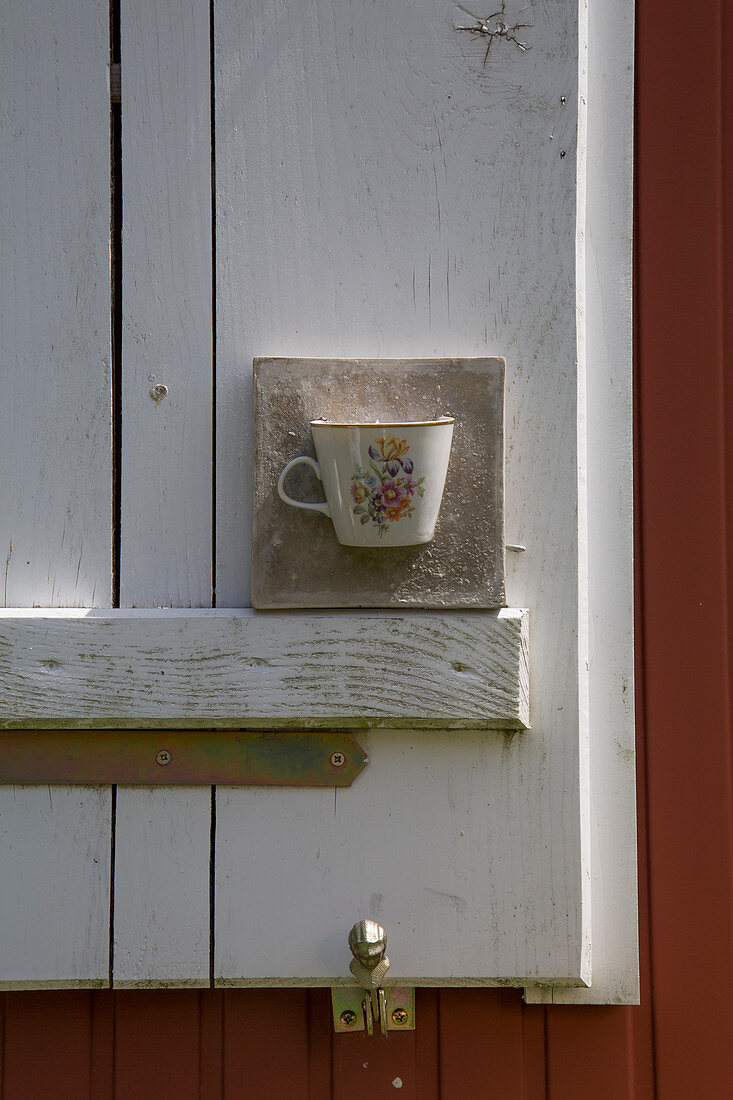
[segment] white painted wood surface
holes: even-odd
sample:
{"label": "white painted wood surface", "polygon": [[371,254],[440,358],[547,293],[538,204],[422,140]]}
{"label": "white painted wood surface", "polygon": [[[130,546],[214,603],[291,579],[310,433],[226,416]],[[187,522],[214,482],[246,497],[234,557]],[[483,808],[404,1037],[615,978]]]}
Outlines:
{"label": "white painted wood surface", "polygon": [[108,56],[108,15],[92,0],[32,0],[5,12],[0,40],[0,80],[2,148],[0,159],[0,231],[2,242],[3,281],[0,299],[0,439],[2,443],[0,486],[0,606],[104,606],[111,601],[111,409],[109,249],[110,202]]}
{"label": "white painted wood surface", "polygon": [[[212,386],[210,41],[208,4],[142,0],[123,0],[121,11],[123,213],[122,484],[120,606],[210,606],[212,585]],[[209,984],[209,873],[211,796],[209,788],[117,788],[113,979],[116,986]]]}
{"label": "white painted wood surface", "polygon": [[[92,0],[29,2],[5,7],[0,38],[0,136],[0,230],[4,270],[0,308],[0,605],[106,605],[111,599],[111,480],[109,222],[108,10]],[[86,788],[51,789],[44,787],[0,787],[0,988],[96,984],[108,980],[110,812],[110,791]]]}
{"label": "white painted wood surface", "polygon": [[211,606],[212,496],[212,386],[211,165],[209,5],[163,0],[123,0],[121,21],[122,97],[123,264],[121,606]]}
{"label": "white painted wood surface", "polygon": [[586,219],[586,312],[588,431],[588,530],[590,634],[590,807],[593,982],[591,989],[526,989],[525,996],[530,1003],[598,1004],[639,1002],[637,894],[633,634],[632,454],[632,308],[633,6],[625,0],[611,0],[604,4],[589,4],[587,196]]}
{"label": "white painted wood surface", "polygon": [[[383,923],[389,935],[390,981],[421,985],[520,984],[519,979],[576,984],[588,978],[587,958],[577,929],[569,928],[560,945],[555,912],[576,890],[573,865],[568,862],[565,880],[555,887],[550,835],[542,842],[543,865],[536,859],[537,827],[549,812],[544,791],[527,791],[522,779],[537,748],[533,733],[501,735],[467,730],[451,737],[441,731],[384,730],[358,734],[371,763],[356,783],[339,792],[293,790],[287,802],[277,790],[217,789],[217,831],[216,980],[219,985],[345,984],[349,981],[347,933],[356,919],[367,914]],[[541,905],[543,893],[556,904]]]}
{"label": "white painted wood surface", "polygon": [[[506,541],[526,545],[526,554],[510,555],[507,603],[532,611],[532,732],[521,739],[511,804],[496,795],[482,824],[498,847],[491,871],[477,865],[473,885],[447,868],[441,890],[457,897],[501,888],[528,903],[547,966],[567,975],[567,956],[581,954],[580,973],[589,970],[588,853],[583,834],[586,710],[581,711],[586,660],[580,621],[578,516],[580,471],[576,294],[577,10],[564,2],[533,5],[530,52],[497,41],[484,69],[484,46],[453,29],[466,18],[454,5],[441,2],[380,5],[324,0],[270,0],[244,8],[237,0],[217,0],[215,12],[217,275],[217,594],[222,603],[247,604],[250,508],[239,487],[250,480],[251,361],[254,355],[384,357],[503,355],[507,361]],[[320,977],[331,976],[335,955],[321,946],[341,940],[386,876],[408,878],[434,837],[396,829],[384,846],[382,824],[399,786],[377,783],[392,759],[387,741],[377,741],[348,818],[351,854],[380,849],[381,871],[369,866],[357,893],[352,877],[315,870],[321,817],[298,801],[272,796],[279,812],[250,814],[251,792],[219,790],[216,871],[218,913],[240,914],[228,924],[217,917],[216,971],[224,981],[244,981],[240,939],[246,922],[259,933],[269,920],[273,873],[301,887],[291,908],[275,922],[280,933],[299,943],[312,934]],[[444,778],[466,773],[461,739],[445,733],[421,741],[421,765]],[[454,977],[476,978],[499,965],[468,921],[452,956]],[[422,922],[422,909],[412,909],[417,954],[409,955],[412,976],[432,974],[445,941],[439,922]],[[294,964],[269,952],[266,975],[286,981]],[[420,790],[398,791],[419,818]],[[521,813],[521,836],[506,830],[507,814]],[[335,901],[324,927],[323,893]],[[309,852],[311,875],[296,863]],[[531,901],[521,888],[533,881]]]}
{"label": "white painted wood surface", "polygon": [[[531,52],[496,42],[484,69],[483,47],[452,29],[465,17],[441,1],[366,6],[355,0],[216,1],[217,592],[219,605],[246,606],[249,590],[250,391],[253,355],[507,355],[507,539],[528,551],[508,557],[508,601],[532,613],[531,732],[373,730],[366,734],[371,762],[360,782],[334,798],[321,792],[218,789],[215,972],[221,984],[324,984],[347,972],[346,930],[357,916],[380,916],[389,932],[394,975],[451,984],[588,981],[592,904],[593,988],[529,990],[528,999],[557,1001],[634,1001],[637,985],[634,916],[632,706],[630,680],[628,285],[630,0],[591,15],[591,92],[599,81],[589,121],[587,351],[599,370],[587,382],[589,458],[584,466],[583,239],[576,250],[576,55],[580,37],[574,7],[558,0],[532,5]],[[137,0],[123,11],[123,98],[137,65],[125,155],[126,224],[123,603],[207,605],[210,414],[204,291],[212,250],[197,246],[208,206],[200,132],[206,10]],[[82,604],[108,601],[109,423],[99,426],[108,368],[87,371],[94,330],[108,336],[92,310],[77,313],[59,327],[78,355],[62,375],[16,322],[39,276],[56,282],[45,311],[68,302],[80,255],[88,288],[101,268],[92,236],[63,236],[66,213],[82,215],[77,178],[63,210],[38,201],[37,221],[51,209],[51,250],[20,256],[17,305],[4,303],[25,357],[13,366],[15,468],[37,470],[44,454],[53,478],[38,492],[12,491],[9,508],[37,550],[26,585],[14,551],[7,568],[7,604]],[[197,984],[206,979],[209,788],[188,816],[179,790],[117,792],[116,981]],[[29,138],[33,155],[58,165],[63,113],[64,154],[90,173],[103,118],[105,263],[107,263],[108,113],[89,60],[107,30],[103,13],[31,4],[8,47],[34,83],[22,103],[10,76],[11,103],[44,124]],[[28,954],[54,913],[44,894],[10,980],[95,984],[109,963],[95,931],[110,893],[99,839],[109,796],[87,790],[88,810],[47,817],[47,788],[33,789],[11,827],[26,835],[59,837],[52,848],[70,880],[60,911],[74,913],[43,969]],[[44,433],[34,394],[42,383],[67,397],[82,430]],[[163,682],[158,653],[138,642],[148,706],[180,705]],[[59,487],[70,470],[74,491],[88,487],[68,514],[70,527],[56,540]],[[47,867],[27,846],[28,859],[12,865],[19,911],[37,899],[16,875]],[[62,682],[64,662],[43,666],[36,648],[36,694]],[[589,589],[578,538],[587,475]],[[58,58],[47,89],[29,60],[41,52]],[[28,186],[10,187],[11,219],[25,218]],[[108,637],[94,650],[105,675],[111,666]],[[308,698],[290,690],[291,713],[299,717]],[[264,698],[269,674],[249,669]],[[148,392],[156,384],[169,386],[156,408]],[[102,576],[83,564],[104,558]]]}
{"label": "white painted wood surface", "polygon": [[0,989],[107,986],[109,978],[109,944],[111,825],[109,788],[98,787],[17,786],[0,788]]}
{"label": "white painted wood surface", "polygon": [[117,787],[115,866],[114,947],[113,985],[122,988],[162,986],[209,986],[209,874],[211,806],[211,788],[156,787]]}
{"label": "white painted wood surface", "polygon": [[123,611],[0,611],[0,726],[55,728],[174,727],[358,726],[388,724],[520,729],[529,726],[528,613],[519,609],[481,612],[278,613],[220,610]]}

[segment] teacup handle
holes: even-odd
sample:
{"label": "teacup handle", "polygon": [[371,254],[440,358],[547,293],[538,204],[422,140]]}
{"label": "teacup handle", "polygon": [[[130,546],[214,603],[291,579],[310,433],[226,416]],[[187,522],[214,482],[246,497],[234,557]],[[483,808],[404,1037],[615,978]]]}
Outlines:
{"label": "teacup handle", "polygon": [[314,503],[295,500],[288,495],[284,487],[285,480],[289,472],[298,464],[304,464],[311,467],[320,481],[321,477],[319,465],[316,461],[307,456],[299,456],[287,463],[280,475],[277,485],[277,493],[286,504],[297,508],[320,512],[330,518],[331,514],[327,503]]}

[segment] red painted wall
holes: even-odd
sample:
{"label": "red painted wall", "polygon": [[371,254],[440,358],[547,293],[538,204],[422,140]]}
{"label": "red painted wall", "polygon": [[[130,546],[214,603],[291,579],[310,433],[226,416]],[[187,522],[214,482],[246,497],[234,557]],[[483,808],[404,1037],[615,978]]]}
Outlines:
{"label": "red painted wall", "polygon": [[632,1008],[524,1007],[518,991],[418,991],[418,1031],[381,1040],[332,1035],[328,991],[78,992],[4,994],[0,999],[2,1100],[215,1100],[300,1100],[516,1098],[520,1100],[641,1100],[718,1100],[733,1098],[733,816],[731,812],[730,626],[733,471],[733,192],[733,13],[723,0],[638,0],[636,273],[638,709],[642,1004]]}

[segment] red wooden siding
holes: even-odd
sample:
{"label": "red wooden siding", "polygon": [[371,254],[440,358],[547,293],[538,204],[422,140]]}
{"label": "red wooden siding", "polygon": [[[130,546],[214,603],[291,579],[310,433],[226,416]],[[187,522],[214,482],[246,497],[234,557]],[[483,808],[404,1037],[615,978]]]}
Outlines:
{"label": "red wooden siding", "polygon": [[723,367],[733,362],[733,233],[732,154],[733,12],[720,0],[690,5],[679,0],[639,0],[638,13],[637,98],[637,225],[636,246],[638,706],[642,1005],[631,1008],[524,1007],[518,990],[418,991],[418,1030],[382,1041],[331,1033],[328,991],[30,992],[0,997],[2,1040],[1,1100],[106,1100],[250,1098],[334,1100],[399,1096],[413,1100],[465,1100],[484,1097],[619,1100],[733,1097],[733,817],[731,813],[730,648],[731,554],[733,539],[733,369]]}

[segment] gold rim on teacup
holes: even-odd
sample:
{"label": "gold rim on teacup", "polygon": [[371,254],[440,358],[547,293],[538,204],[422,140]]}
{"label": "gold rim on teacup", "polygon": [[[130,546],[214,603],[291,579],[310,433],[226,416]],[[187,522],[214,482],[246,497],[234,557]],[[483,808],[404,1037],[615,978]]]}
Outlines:
{"label": "gold rim on teacup", "polygon": [[[277,481],[277,493],[284,503],[294,508],[323,514],[332,520],[337,539],[342,545],[366,548],[418,546],[432,540],[440,507],[450,455],[455,418],[445,415],[436,419],[419,421],[370,421],[346,423],[318,419],[310,422],[317,460],[301,454],[286,464]],[[285,480],[291,470],[298,465],[309,466],[322,483],[326,501],[311,502],[294,499],[285,489]]]}

